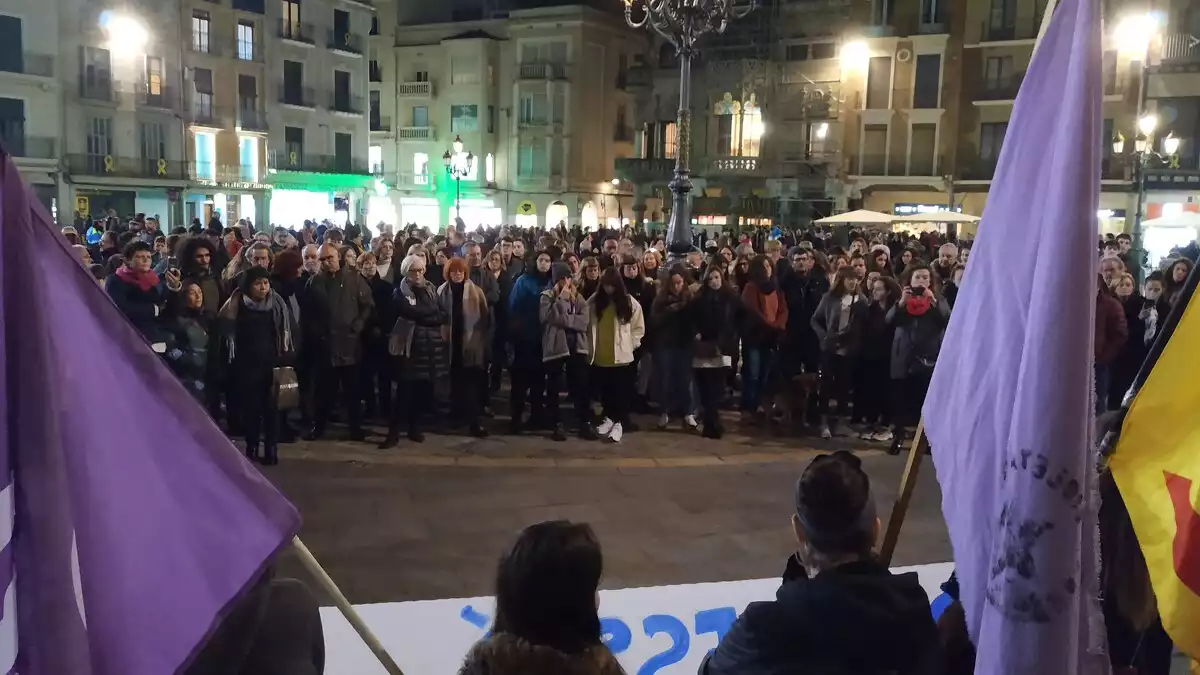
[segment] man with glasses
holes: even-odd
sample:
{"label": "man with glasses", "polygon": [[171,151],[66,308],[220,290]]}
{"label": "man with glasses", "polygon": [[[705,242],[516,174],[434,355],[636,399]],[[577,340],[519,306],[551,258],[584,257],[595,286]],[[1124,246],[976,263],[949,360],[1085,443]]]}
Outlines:
{"label": "man with glasses", "polygon": [[365,278],[354,270],[341,268],[338,250],[333,244],[323,244],[317,253],[321,271],[310,280],[301,296],[301,310],[303,338],[302,347],[315,375],[316,397],[312,428],[306,437],[309,441],[324,438],[329,415],[340,387],[347,407],[350,439],[360,441],[366,438],[361,425],[362,411],[358,387],[362,348],[361,334],[373,310],[373,301],[370,287]]}
{"label": "man with glasses", "polygon": [[426,278],[427,264],[425,258],[417,255],[409,255],[400,264],[401,279],[395,293],[397,318],[389,350],[397,360],[396,370],[397,394],[391,414],[388,435],[379,448],[388,449],[397,446],[402,425],[407,425],[407,436],[412,442],[423,443],[424,435],[419,428],[422,415],[432,409],[435,382],[448,376],[449,366],[448,350],[450,346],[442,331],[444,326],[450,323],[449,311],[438,299],[436,289]]}

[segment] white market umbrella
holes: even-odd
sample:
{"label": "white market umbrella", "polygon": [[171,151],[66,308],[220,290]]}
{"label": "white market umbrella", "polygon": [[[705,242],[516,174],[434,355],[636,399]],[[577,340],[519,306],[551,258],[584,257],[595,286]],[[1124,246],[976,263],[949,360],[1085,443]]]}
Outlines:
{"label": "white market umbrella", "polygon": [[893,218],[894,222],[901,223],[975,223],[979,221],[979,217],[952,211],[940,211],[936,212],[921,213],[900,217]]}
{"label": "white market umbrella", "polygon": [[897,218],[893,216],[875,211],[865,210],[857,210],[824,218],[814,221],[819,224],[848,224],[852,223],[885,224],[890,223]]}
{"label": "white market umbrella", "polygon": [[1172,227],[1177,228],[1200,227],[1200,213],[1189,211],[1183,211],[1183,212],[1142,221],[1142,227]]}

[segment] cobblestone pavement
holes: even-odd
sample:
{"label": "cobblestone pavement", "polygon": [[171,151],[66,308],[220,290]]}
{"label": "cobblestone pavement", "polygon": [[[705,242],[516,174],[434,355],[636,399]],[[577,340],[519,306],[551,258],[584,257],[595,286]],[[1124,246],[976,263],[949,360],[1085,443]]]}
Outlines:
{"label": "cobblestone pavement", "polygon": [[[842,439],[793,438],[771,429],[740,432],[735,428],[719,442],[679,431],[628,433],[621,445],[574,440],[559,444],[542,435],[496,436],[486,439],[430,434],[423,445],[404,441],[395,450],[379,451],[374,445],[333,440],[283,446],[280,465],[263,470],[300,509],[305,521],[301,536],[354,603],[463,597],[490,594],[497,559],[524,525],[561,517],[593,524],[605,550],[605,589],[771,577],[779,574],[792,545],[789,522],[792,485],[804,465],[818,452],[846,448],[858,451],[874,483],[874,489],[885,524],[896,494],[905,458],[885,455],[880,445]],[[900,565],[947,561],[951,555],[931,463],[925,463],[893,563]],[[285,571],[300,574],[292,561],[284,562]],[[645,429],[652,419],[640,418]]]}

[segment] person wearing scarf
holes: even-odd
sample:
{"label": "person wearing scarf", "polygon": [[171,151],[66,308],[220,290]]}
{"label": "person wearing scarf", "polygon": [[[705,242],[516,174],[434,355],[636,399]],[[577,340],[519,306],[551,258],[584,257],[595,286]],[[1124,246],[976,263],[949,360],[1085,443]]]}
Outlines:
{"label": "person wearing scarf", "polygon": [[160,319],[160,311],[171,293],[178,292],[181,288],[178,272],[170,271],[160,278],[151,268],[152,250],[150,245],[137,240],[127,245],[123,253],[124,264],[105,280],[105,292],[151,345],[165,342],[167,336]]}
{"label": "person wearing scarf", "polygon": [[439,302],[435,288],[425,277],[427,266],[425,257],[410,254],[401,262],[399,272],[402,279],[395,292],[393,303],[397,317],[389,338],[389,353],[395,358],[394,371],[398,385],[387,436],[379,449],[390,449],[398,444],[401,424],[407,422],[409,440],[419,443],[424,441],[424,435],[420,430],[420,416],[430,409],[430,403],[434,397],[434,383],[447,377],[449,361],[446,342],[442,327],[450,321],[447,308]]}
{"label": "person wearing scarf", "polygon": [[278,464],[278,413],[275,403],[274,368],[291,364],[295,353],[293,339],[296,329],[290,312],[283,298],[271,288],[268,269],[253,266],[243,274],[239,288],[235,290],[220,311],[218,318],[221,333],[226,345],[231,367],[230,386],[237,388],[241,412],[240,419],[246,442],[246,455],[253,461],[260,461],[265,465]]}
{"label": "person wearing scarf", "polygon": [[901,276],[902,294],[899,302],[887,312],[886,321],[895,328],[892,342],[890,373],[893,384],[894,404],[893,409],[894,435],[890,453],[898,454],[903,447],[906,427],[915,427],[919,420],[950,314],[949,304],[939,292],[940,280],[931,270],[929,265],[918,263],[909,267]]}
{"label": "person wearing scarf", "polygon": [[172,370],[192,396],[202,403],[207,403],[208,388],[216,385],[208,379],[208,358],[213,315],[205,312],[202,286],[194,282],[184,282],[182,291],[174,296],[167,306],[165,326],[171,337],[165,357]]}
{"label": "person wearing scarf", "polygon": [[745,309],[745,320],[742,330],[743,350],[745,361],[743,369],[742,410],[743,419],[764,411],[763,402],[768,383],[774,372],[778,344],[785,331],[788,319],[788,305],[777,289],[770,260],[764,255],[760,255],[751,260],[745,284],[741,289],[741,296]]}
{"label": "person wearing scarf", "polygon": [[486,390],[485,370],[490,342],[491,314],[485,292],[469,278],[468,263],[462,258],[455,257],[447,262],[444,269],[445,281],[438,290],[439,303],[449,310],[450,322],[442,326],[443,339],[450,348],[451,409],[456,413],[461,412],[472,436],[479,438],[488,437],[488,432],[478,423],[482,405],[481,392]]}

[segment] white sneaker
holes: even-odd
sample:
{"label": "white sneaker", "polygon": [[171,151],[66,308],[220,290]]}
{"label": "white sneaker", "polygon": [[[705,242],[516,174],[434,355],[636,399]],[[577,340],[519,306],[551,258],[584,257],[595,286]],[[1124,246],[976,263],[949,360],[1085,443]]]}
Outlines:
{"label": "white sneaker", "polygon": [[612,425],[608,438],[612,443],[619,443],[623,435],[622,425],[619,422]]}
{"label": "white sneaker", "polygon": [[668,414],[661,414],[658,423],[657,428],[661,430],[666,429],[669,425],[670,420]]}
{"label": "white sneaker", "polygon": [[889,430],[883,430],[873,435],[873,440],[880,442],[889,442],[893,440],[894,436],[893,432]]}
{"label": "white sneaker", "polygon": [[689,414],[685,416],[683,423],[686,429],[690,430],[694,430],[698,429],[699,425],[694,414]]}
{"label": "white sneaker", "polygon": [[820,430],[820,434],[821,438],[827,440],[832,438],[832,434],[828,425],[822,425]]}
{"label": "white sneaker", "polygon": [[600,424],[596,429],[596,432],[599,436],[604,437],[608,436],[613,429],[615,424],[610,418],[604,418]]}

